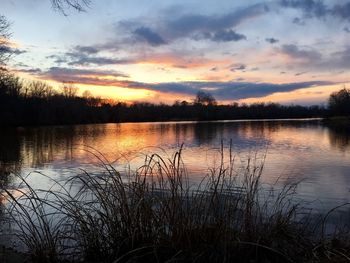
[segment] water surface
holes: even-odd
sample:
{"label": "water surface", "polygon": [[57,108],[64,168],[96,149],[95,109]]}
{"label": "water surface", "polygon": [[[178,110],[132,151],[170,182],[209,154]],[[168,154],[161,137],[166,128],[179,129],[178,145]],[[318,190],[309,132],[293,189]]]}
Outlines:
{"label": "water surface", "polygon": [[218,161],[218,154],[222,142],[227,148],[231,144],[238,163],[244,162],[247,157],[257,154],[261,159],[266,153],[265,168],[263,178],[264,183],[274,184],[278,179],[278,185],[293,181],[300,181],[297,194],[302,199],[308,202],[310,207],[322,210],[327,210],[333,207],[350,201],[350,136],[347,131],[335,130],[324,126],[320,120],[286,120],[264,121],[237,121],[191,122],[143,123],[107,124],[4,129],[0,133],[0,184],[10,187],[14,179],[13,173],[26,175],[35,188],[48,189],[48,181],[35,172],[37,171],[61,181],[78,172],[82,168],[89,171],[98,171],[97,166],[101,163],[95,156],[98,151],[121,171],[127,168],[134,169],[143,164],[143,154],[155,152],[171,155],[183,144],[184,148],[183,158],[193,182],[199,181]]}

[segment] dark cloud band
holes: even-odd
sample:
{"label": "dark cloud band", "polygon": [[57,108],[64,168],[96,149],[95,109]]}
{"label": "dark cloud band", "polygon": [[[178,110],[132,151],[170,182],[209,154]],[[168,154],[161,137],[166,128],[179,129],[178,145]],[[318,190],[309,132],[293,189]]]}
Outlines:
{"label": "dark cloud band", "polygon": [[[198,91],[205,90],[205,91],[209,90],[218,100],[234,100],[250,98],[255,98],[267,96],[277,92],[288,92],[300,89],[313,87],[316,86],[322,86],[335,84],[335,82],[327,81],[315,81],[291,83],[280,84],[247,82],[238,81],[226,82],[203,82],[199,81],[183,82],[153,83],[147,83],[127,80],[123,79],[129,76],[120,72],[112,71],[84,70],[54,67],[45,72],[41,72],[40,76],[46,79],[50,79],[62,82],[71,82],[83,84],[102,86],[112,86],[137,89],[146,89],[166,93],[170,93],[190,95],[195,95]],[[104,78],[107,76],[108,76],[113,78]]]}

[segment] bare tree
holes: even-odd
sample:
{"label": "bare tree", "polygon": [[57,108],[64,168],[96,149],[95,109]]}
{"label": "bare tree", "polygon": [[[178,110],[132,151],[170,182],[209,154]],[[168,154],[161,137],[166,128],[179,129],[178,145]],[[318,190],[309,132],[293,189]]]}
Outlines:
{"label": "bare tree", "polygon": [[93,97],[91,92],[89,90],[85,90],[82,94],[82,97],[85,99],[89,99]]}
{"label": "bare tree", "polygon": [[4,95],[12,97],[18,97],[22,94],[23,90],[23,84],[19,77],[17,77],[12,74],[8,72],[2,72],[0,75],[0,97]]}
{"label": "bare tree", "polygon": [[204,106],[212,105],[216,105],[217,103],[215,98],[209,93],[202,91],[198,91],[198,92],[195,99],[194,100],[194,104],[201,105],[206,105]]}
{"label": "bare tree", "polygon": [[344,85],[343,89],[340,90],[331,94],[328,101],[328,106],[332,114],[342,116],[350,116],[350,89],[347,89]]}
{"label": "bare tree", "polygon": [[51,86],[44,82],[40,81],[32,81],[26,86],[28,86],[28,90],[25,95],[29,95],[31,97],[35,98],[39,98],[43,99],[44,98],[48,98],[52,97],[55,93],[54,89]]}
{"label": "bare tree", "polygon": [[81,12],[81,11],[85,11],[85,8],[88,7],[91,1],[92,0],[51,0],[53,8],[62,12],[65,14],[65,10],[68,8],[73,8]]}
{"label": "bare tree", "polygon": [[63,86],[61,86],[61,93],[64,97],[69,98],[74,98],[76,97],[78,92],[78,89],[79,88],[75,87],[73,83],[63,83]]}
{"label": "bare tree", "polygon": [[7,20],[5,16],[1,15],[0,16],[0,70],[3,70],[6,63],[9,57],[10,53],[9,43],[10,33],[9,28],[10,30],[10,24]]}

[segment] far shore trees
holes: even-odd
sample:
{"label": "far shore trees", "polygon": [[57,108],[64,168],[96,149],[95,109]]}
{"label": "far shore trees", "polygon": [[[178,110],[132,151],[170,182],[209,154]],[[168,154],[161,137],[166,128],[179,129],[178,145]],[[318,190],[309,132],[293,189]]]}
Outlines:
{"label": "far shore trees", "polygon": [[172,105],[145,103],[127,103],[112,101],[93,96],[90,92],[85,92],[78,97],[77,88],[71,83],[64,83],[58,91],[45,82],[35,81],[31,82],[22,80],[9,72],[4,72],[0,77],[0,126],[50,125],[73,124],[102,123],[136,122],[151,121],[218,120],[241,119],[258,119],[295,118],[322,117],[327,116],[327,109],[318,106],[308,107],[293,105],[282,105],[270,103],[241,104],[225,105],[217,104],[214,97],[200,94],[193,103],[181,101]]}

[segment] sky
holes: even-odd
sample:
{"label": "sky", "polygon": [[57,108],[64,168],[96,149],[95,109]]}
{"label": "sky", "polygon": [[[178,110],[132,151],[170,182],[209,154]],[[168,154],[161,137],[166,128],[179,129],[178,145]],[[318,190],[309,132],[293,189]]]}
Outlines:
{"label": "sky", "polygon": [[84,13],[67,8],[65,15],[53,9],[49,0],[1,0],[0,11],[11,22],[12,40],[14,55],[9,66],[24,78],[44,80],[57,87],[65,82],[74,83],[82,92],[88,90],[94,95],[121,101],[141,101],[164,103],[193,99],[198,91],[210,92],[220,103],[233,103],[275,102],[283,104],[326,104],[329,94],[349,84],[350,58],[350,0],[278,0],[274,1],[224,0],[93,0]]}

